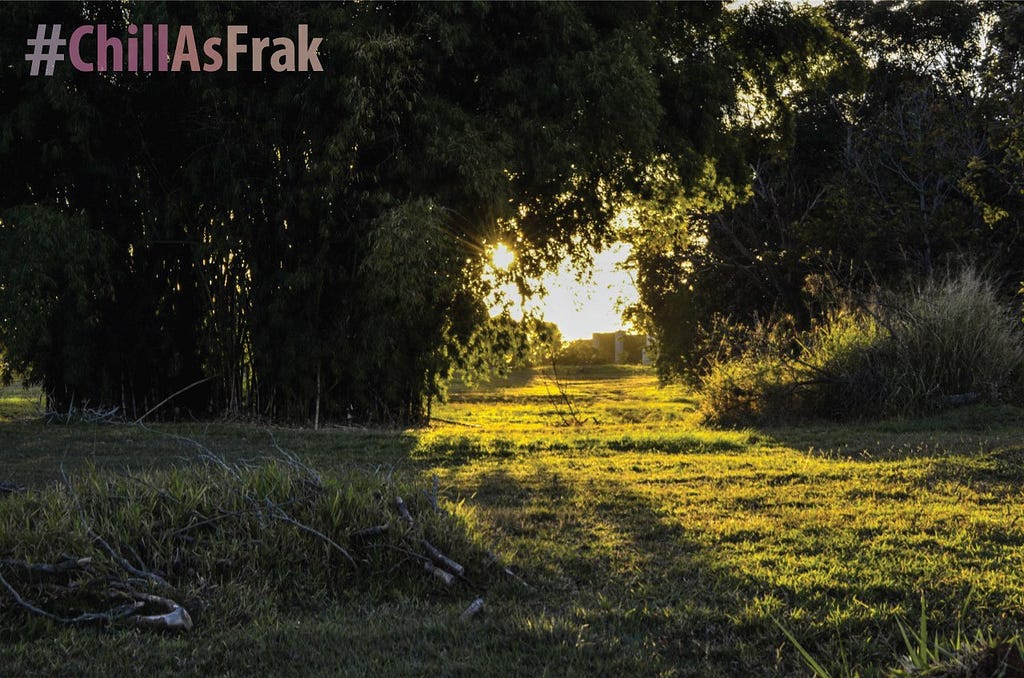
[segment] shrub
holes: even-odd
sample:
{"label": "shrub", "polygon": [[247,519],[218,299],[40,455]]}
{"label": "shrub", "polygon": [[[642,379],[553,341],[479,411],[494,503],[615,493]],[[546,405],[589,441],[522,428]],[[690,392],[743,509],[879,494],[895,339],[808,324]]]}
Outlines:
{"label": "shrub", "polygon": [[887,331],[873,314],[848,308],[842,308],[829,314],[824,322],[810,332],[799,364],[798,383],[808,388],[801,408],[807,415],[841,419],[851,415],[867,414],[882,401],[891,353]]}
{"label": "shrub", "polygon": [[718,361],[712,364],[702,381],[703,393],[701,412],[709,419],[719,423],[774,423],[786,419],[786,409],[791,407],[796,395],[791,366],[777,356],[759,355],[751,353],[738,358]]}
{"label": "shrub", "polygon": [[[979,401],[1012,402],[1020,398],[1024,381],[1024,338],[1016,314],[999,299],[994,285],[972,270],[941,280],[931,280],[916,291],[901,293],[877,293],[872,301],[857,308],[846,306],[831,311],[822,322],[803,334],[762,333],[770,340],[754,343],[741,355],[712,362],[701,381],[704,395],[703,411],[708,419],[721,423],[771,423],[807,417],[843,418],[919,414],[959,403]],[[794,353],[791,348],[794,341],[800,348]]]}
{"label": "shrub", "polygon": [[558,355],[558,362],[569,365],[577,366],[598,364],[599,360],[598,352],[594,347],[591,340],[585,339],[581,339],[571,341],[564,345]]}

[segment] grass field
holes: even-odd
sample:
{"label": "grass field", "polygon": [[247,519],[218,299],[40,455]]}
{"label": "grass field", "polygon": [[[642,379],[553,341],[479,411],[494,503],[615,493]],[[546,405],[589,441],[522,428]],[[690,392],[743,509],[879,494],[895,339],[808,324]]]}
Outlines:
{"label": "grass field", "polygon": [[497,579],[486,592],[486,613],[466,623],[457,618],[476,591],[423,589],[420,595],[361,593],[248,619],[200,623],[190,635],[164,636],[130,630],[0,627],[0,674],[64,673],[104,675],[123,670],[150,675],[617,675],[745,676],[809,674],[781,625],[835,674],[886,675],[907,651],[898,623],[920,624],[923,603],[930,633],[946,638],[1015,635],[1024,615],[1024,411],[976,406],[931,419],[762,430],[712,430],[700,426],[694,395],[678,387],[659,388],[653,373],[642,368],[602,367],[562,374],[562,385],[582,424],[569,415],[556,383],[539,370],[482,387],[454,389],[450,402],[434,411],[443,422],[424,430],[268,429],[233,423],[121,426],[97,424],[43,425],[33,414],[38,395],[10,388],[0,391],[0,479],[40,488],[59,479],[61,467],[74,476],[92,465],[102,470],[156,469],[187,465],[197,442],[231,460],[273,455],[275,442],[329,475],[356,468],[387,472],[428,486],[435,475],[447,505],[522,578]]}

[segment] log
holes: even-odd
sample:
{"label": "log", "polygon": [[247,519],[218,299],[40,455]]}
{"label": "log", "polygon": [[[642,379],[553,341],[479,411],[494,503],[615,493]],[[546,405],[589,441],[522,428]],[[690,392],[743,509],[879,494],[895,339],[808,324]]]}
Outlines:
{"label": "log", "polygon": [[459,576],[463,576],[465,571],[463,566],[449,558],[426,540],[421,540],[421,543],[432,560],[438,565],[452,573]]}
{"label": "log", "polygon": [[460,616],[460,620],[464,621],[468,620],[482,611],[484,607],[484,598],[481,597],[474,600],[463,612]]}
{"label": "log", "polygon": [[388,525],[378,525],[358,530],[350,534],[349,541],[352,545],[380,537],[388,532]]}
{"label": "log", "polygon": [[424,568],[428,573],[433,575],[442,581],[447,586],[451,586],[454,582],[454,576],[450,573],[430,562],[424,562]]}

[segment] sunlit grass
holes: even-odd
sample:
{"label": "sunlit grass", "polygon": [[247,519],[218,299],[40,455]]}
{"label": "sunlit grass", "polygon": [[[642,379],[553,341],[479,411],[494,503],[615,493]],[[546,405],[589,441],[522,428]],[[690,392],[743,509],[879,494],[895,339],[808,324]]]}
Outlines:
{"label": "sunlit grass", "polygon": [[[1024,412],[1010,407],[974,407],[930,419],[766,430],[715,430],[699,426],[694,396],[677,386],[660,387],[652,371],[629,367],[560,370],[558,378],[539,368],[478,389],[453,389],[451,401],[434,411],[442,421],[419,431],[273,429],[276,441],[326,471],[341,474],[353,466],[428,481],[436,474],[442,495],[458,505],[474,538],[494,548],[530,585],[509,581],[487,591],[488,613],[474,625],[452,629],[457,603],[416,599],[384,601],[366,597],[329,605],[312,617],[305,611],[231,631],[200,627],[191,642],[187,668],[209,672],[262,668],[288,674],[292,654],[317,674],[377,672],[402,675],[506,672],[535,675],[806,675],[798,652],[773,620],[777,620],[837,676],[844,663],[866,676],[886,674],[905,650],[898,619],[916,619],[924,596],[930,629],[947,638],[981,631],[998,638],[1020,630],[1024,611]],[[195,450],[174,435],[193,438],[233,459],[273,453],[270,432],[238,424],[49,427],[23,421],[0,425],[0,466],[11,480],[38,485],[54,478],[61,462],[72,472],[87,460],[106,468],[175,466]],[[63,632],[60,640],[81,663],[94,650],[111,658],[118,643],[81,632]],[[123,638],[133,656],[168,657],[181,645],[178,639]],[[0,643],[0,658],[28,667],[55,655],[41,643],[11,648]],[[583,421],[566,425],[559,383]],[[328,648],[325,655],[307,656],[310,643]],[[275,650],[252,650],[260,642]],[[231,641],[239,650],[219,650]]]}
{"label": "sunlit grass", "polygon": [[0,422],[16,420],[40,415],[41,393],[38,388],[26,388],[20,385],[15,384],[8,386],[0,386]]}

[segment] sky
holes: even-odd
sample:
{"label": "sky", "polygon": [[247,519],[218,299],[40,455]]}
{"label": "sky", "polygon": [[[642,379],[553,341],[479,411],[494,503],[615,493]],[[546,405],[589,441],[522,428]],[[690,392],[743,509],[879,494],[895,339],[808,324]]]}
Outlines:
{"label": "sky", "polygon": [[[629,253],[629,245],[618,243],[595,255],[592,279],[577,282],[570,265],[565,264],[558,271],[546,275],[542,280],[549,293],[542,299],[534,299],[526,301],[526,308],[539,310],[544,319],[557,325],[565,340],[588,338],[595,332],[609,332],[624,328],[620,312],[624,306],[636,301],[639,295],[628,271],[619,270],[618,265],[625,260]],[[516,294],[507,288],[506,292],[512,298],[516,298]]]}

